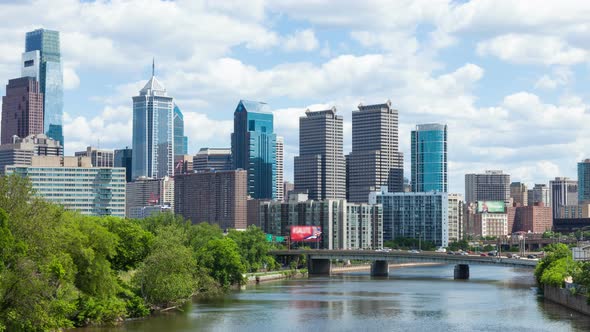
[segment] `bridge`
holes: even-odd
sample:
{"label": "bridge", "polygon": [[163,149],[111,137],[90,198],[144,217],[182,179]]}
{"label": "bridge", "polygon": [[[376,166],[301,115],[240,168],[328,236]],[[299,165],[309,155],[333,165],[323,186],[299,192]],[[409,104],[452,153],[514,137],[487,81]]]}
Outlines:
{"label": "bridge", "polygon": [[455,264],[454,275],[455,279],[469,279],[469,265],[474,264],[494,265],[499,266],[533,268],[537,265],[537,260],[521,259],[514,259],[502,257],[487,257],[472,255],[450,255],[445,253],[423,252],[417,253],[397,251],[387,252],[383,252],[367,250],[276,250],[269,253],[278,257],[291,257],[301,255],[307,255],[308,273],[310,276],[315,275],[331,275],[331,260],[350,260],[373,261],[371,268],[371,276],[389,276],[389,262],[398,263],[431,262],[445,264]]}

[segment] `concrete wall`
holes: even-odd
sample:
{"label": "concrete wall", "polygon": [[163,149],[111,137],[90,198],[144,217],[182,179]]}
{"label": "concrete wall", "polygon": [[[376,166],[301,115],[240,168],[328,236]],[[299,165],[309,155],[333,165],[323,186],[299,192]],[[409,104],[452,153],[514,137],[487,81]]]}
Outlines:
{"label": "concrete wall", "polygon": [[546,285],[544,288],[544,297],[552,301],[587,315],[590,315],[590,305],[587,304],[587,297],[580,295],[571,295],[568,290]]}

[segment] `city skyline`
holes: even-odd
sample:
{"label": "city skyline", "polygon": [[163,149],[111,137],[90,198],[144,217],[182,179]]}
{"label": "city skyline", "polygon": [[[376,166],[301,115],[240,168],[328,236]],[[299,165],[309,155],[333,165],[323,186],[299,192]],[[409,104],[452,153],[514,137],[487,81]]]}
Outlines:
{"label": "city skyline", "polygon": [[[344,154],[350,153],[350,115],[358,103],[379,103],[389,98],[400,113],[400,151],[410,157],[409,134],[415,124],[429,122],[449,123],[449,192],[462,192],[464,173],[481,173],[486,169],[502,169],[514,179],[528,184],[545,183],[557,176],[576,178],[576,163],[585,158],[585,141],[581,127],[586,121],[585,67],[588,57],[583,44],[576,38],[575,28],[584,22],[585,3],[574,7],[560,6],[544,11],[538,6],[513,7],[501,1],[492,12],[484,0],[458,4],[438,3],[393,4],[389,11],[398,13],[406,19],[395,24],[382,16],[383,4],[358,8],[349,3],[342,4],[342,12],[327,14],[323,3],[301,6],[284,2],[227,8],[212,5],[189,9],[182,3],[154,2],[146,12],[134,13],[116,3],[68,3],[72,11],[57,14],[55,4],[35,3],[39,10],[30,14],[28,5],[3,3],[0,7],[7,17],[19,17],[19,24],[6,20],[7,29],[1,32],[3,57],[0,67],[1,91],[8,79],[19,77],[25,32],[40,28],[60,31],[61,56],[64,73],[64,132],[66,139],[66,156],[100,142],[101,148],[120,148],[131,145],[130,125],[131,109],[129,98],[140,89],[149,70],[152,56],[157,57],[163,81],[183,106],[190,155],[207,146],[229,146],[232,112],[236,101],[242,98],[262,100],[273,106],[277,134],[285,137],[285,180],[293,180],[293,156],[297,154],[297,130],[291,120],[302,115],[305,109],[320,110],[335,105],[344,117]],[[154,22],[151,15],[163,12],[182,18],[190,14],[202,17],[212,28],[229,34],[203,33],[184,20],[175,20],[177,24]],[[146,31],[133,28],[151,22],[155,45],[139,44]],[[560,29],[550,29],[561,14],[570,18]],[[170,39],[158,38],[172,29],[183,31]],[[408,157],[404,163],[405,176],[409,178],[410,162]],[[108,14],[121,11],[127,22]],[[374,28],[358,21],[375,21]],[[521,22],[520,17],[534,16],[531,21]],[[421,9],[422,15],[413,14],[412,8]],[[308,87],[298,83],[307,76]],[[112,19],[108,24],[101,22],[106,16]],[[403,52],[391,48],[398,44]]]}

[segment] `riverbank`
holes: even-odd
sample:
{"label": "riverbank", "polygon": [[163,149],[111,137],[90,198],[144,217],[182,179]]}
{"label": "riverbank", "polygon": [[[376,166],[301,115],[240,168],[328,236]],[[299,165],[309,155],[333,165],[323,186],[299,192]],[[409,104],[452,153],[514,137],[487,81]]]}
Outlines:
{"label": "riverbank", "polygon": [[299,270],[290,270],[276,271],[261,273],[257,273],[250,275],[245,276],[247,281],[245,286],[250,285],[255,285],[264,282],[286,279],[302,278],[307,277],[307,269],[301,269]]}
{"label": "riverbank", "polygon": [[588,297],[578,294],[573,294],[567,289],[551,286],[546,284],[543,288],[543,294],[544,298],[551,301],[576,311],[584,314],[590,316],[590,306],[588,303]]}

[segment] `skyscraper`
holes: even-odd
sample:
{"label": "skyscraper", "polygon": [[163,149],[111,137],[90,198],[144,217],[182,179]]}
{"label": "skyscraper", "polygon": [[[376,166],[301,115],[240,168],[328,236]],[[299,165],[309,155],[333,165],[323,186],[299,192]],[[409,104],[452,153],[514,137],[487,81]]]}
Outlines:
{"label": "skyscraper", "polygon": [[284,198],[283,184],[284,172],[284,138],[280,136],[277,136],[276,141],[276,171],[277,169],[276,176],[276,199],[281,202]]}
{"label": "skyscraper", "polygon": [[231,136],[232,162],[233,169],[243,169],[248,171],[248,181],[247,183],[248,193],[253,199],[276,199],[276,138],[273,127],[273,116],[268,105],[262,102],[240,100],[234,114],[234,131]]}
{"label": "skyscraper", "polygon": [[122,167],[126,169],[126,182],[132,182],[132,149],[127,147],[124,149],[119,149],[114,151],[114,167]]}
{"label": "skyscraper", "polygon": [[412,190],[415,192],[424,192],[433,191],[448,192],[447,181],[447,126],[440,124],[422,124],[416,126],[416,129],[411,132],[411,172]]}
{"label": "skyscraper", "polygon": [[294,186],[297,191],[307,190],[309,198],[313,200],[336,199],[344,199],[346,195],[346,169],[343,151],[343,117],[336,114],[336,107],[328,110],[313,112],[307,110],[305,116],[299,118],[299,155],[294,158]]}
{"label": "skyscraper", "polygon": [[183,114],[178,106],[174,104],[174,156],[184,155],[188,155],[188,137],[184,135],[184,118]]}
{"label": "skyscraper", "polygon": [[578,204],[590,203],[590,159],[586,159],[578,163]]}
{"label": "skyscraper", "polygon": [[382,104],[370,105],[359,105],[357,110],[352,112],[352,151],[346,158],[346,166],[347,200],[354,202],[368,202],[369,192],[380,190],[380,186],[388,186],[389,192],[403,192],[403,155],[398,150],[398,111],[391,107],[391,101]]}
{"label": "skyscraper", "polygon": [[114,150],[103,150],[95,148],[89,146],[85,151],[74,152],[74,156],[86,156],[91,158],[91,163],[93,167],[114,167]]}
{"label": "skyscraper", "polygon": [[173,98],[168,96],[165,88],[156,78],[152,67],[152,76],[145,86],[140,90],[139,96],[133,97],[133,123],[132,156],[133,161],[132,170],[132,179],[142,176],[152,178],[158,178],[174,175],[174,119]]}
{"label": "skyscraper", "polygon": [[570,179],[566,177],[556,177],[554,180],[550,181],[550,185],[552,205],[552,214],[553,218],[558,218],[560,213],[560,207],[567,206],[578,205],[578,181]]}
{"label": "skyscraper", "polygon": [[38,81],[32,77],[22,77],[15,79],[11,79],[6,87],[6,96],[3,97],[2,102],[1,139],[1,144],[8,144],[12,143],[12,136],[16,135],[22,139],[30,135],[42,134],[44,132],[43,123],[43,95],[40,91]]}
{"label": "skyscraper", "polygon": [[515,204],[518,206],[527,206],[528,202],[528,193],[526,184],[519,182],[512,182],[510,185],[510,196]]}
{"label": "skyscraper", "polygon": [[231,148],[201,148],[197,154],[193,158],[193,168],[194,172],[208,171],[212,170],[223,171],[232,170],[231,155]]}
{"label": "skyscraper", "polygon": [[510,174],[505,174],[500,170],[486,170],[484,174],[465,174],[465,203],[471,203],[479,201],[500,201],[509,202],[510,196]]}
{"label": "skyscraper", "polygon": [[40,91],[43,95],[44,128],[45,134],[51,138],[58,140],[63,145],[64,141],[62,128],[63,108],[63,76],[61,63],[60,44],[60,39],[59,32],[45,29],[38,29],[26,33],[25,50],[22,57],[23,61],[22,66],[22,76],[27,76],[34,77],[40,82]]}
{"label": "skyscraper", "polygon": [[543,206],[547,207],[551,207],[552,204],[551,199],[551,192],[546,184],[535,184],[533,189],[528,190],[528,206],[533,206],[537,203],[543,203]]}

